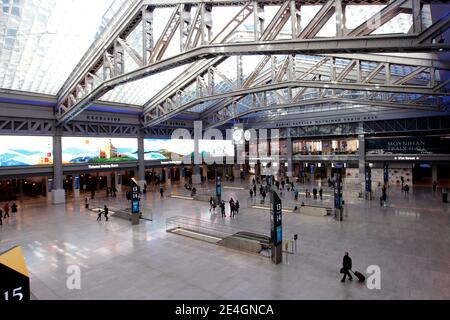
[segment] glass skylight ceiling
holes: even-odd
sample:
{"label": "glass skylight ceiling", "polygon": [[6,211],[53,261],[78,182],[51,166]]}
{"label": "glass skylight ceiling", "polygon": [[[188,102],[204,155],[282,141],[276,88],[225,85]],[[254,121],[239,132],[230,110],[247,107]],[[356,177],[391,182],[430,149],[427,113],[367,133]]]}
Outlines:
{"label": "glass skylight ceiling", "polygon": [[[120,8],[132,0],[0,0],[1,9],[0,14],[0,88],[49,94],[56,94],[94,40]],[[187,69],[187,65],[118,87],[104,95],[100,100],[137,105],[143,105],[170,82]],[[349,5],[347,9],[347,28],[354,28],[380,10],[385,6]],[[240,7],[213,7],[213,38],[240,9]],[[401,14],[379,29],[374,33],[407,33],[412,23],[409,15]],[[155,12],[155,42],[161,34],[174,8],[158,8]],[[253,14],[237,29],[234,41],[247,41],[253,39]],[[141,52],[142,26],[138,26],[126,40],[137,52]],[[302,28],[306,27],[321,6],[302,6]],[[232,81],[236,81],[235,66],[227,66],[227,63],[235,63],[235,58],[229,58],[223,65],[216,67]],[[261,59],[261,56],[244,56],[244,75],[248,76]],[[334,15],[319,33],[319,37],[335,37]],[[172,56],[179,53],[179,32],[176,32],[171,44],[167,50],[165,57]],[[265,10],[266,26],[280,6],[267,6]],[[138,67],[125,52],[125,71],[129,72]],[[211,102],[191,108],[191,112],[201,112],[215,104]],[[291,23],[288,21],[278,38],[282,38],[290,31]],[[224,83],[216,83],[217,93],[229,90]],[[313,63],[304,57],[296,61],[306,67]],[[431,21],[425,20],[425,26],[429,25]],[[186,93],[194,90],[187,88]],[[429,9],[424,5],[424,12]],[[424,19],[429,16],[424,13]]]}
{"label": "glass skylight ceiling", "polygon": [[0,0],[1,9],[0,16],[0,88],[48,94],[56,94],[76,65],[92,43],[98,33],[108,22],[126,0],[4,0]]}

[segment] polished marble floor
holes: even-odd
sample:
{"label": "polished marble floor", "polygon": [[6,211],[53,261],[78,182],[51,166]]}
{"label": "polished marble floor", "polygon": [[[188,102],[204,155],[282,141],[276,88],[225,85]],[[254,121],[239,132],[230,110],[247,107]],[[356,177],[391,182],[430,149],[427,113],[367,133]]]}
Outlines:
{"label": "polished marble floor", "polygon": [[[21,202],[18,216],[7,219],[0,228],[0,252],[18,244],[22,246],[30,273],[32,294],[35,299],[450,299],[450,205],[442,203],[440,194],[433,194],[430,188],[414,188],[408,197],[404,195],[395,187],[389,191],[388,205],[381,208],[377,199],[371,202],[355,198],[347,198],[344,222],[338,222],[328,217],[305,216],[292,213],[283,213],[283,238],[288,239],[299,233],[298,252],[279,265],[275,265],[267,258],[222,247],[216,245],[166,232],[166,219],[175,216],[183,216],[210,221],[218,226],[224,225],[269,234],[269,210],[250,208],[247,204],[248,190],[224,189],[224,199],[232,197],[241,201],[239,217],[222,219],[219,214],[210,215],[208,203],[167,197],[163,199],[156,193],[146,193],[143,203],[144,210],[154,221],[143,221],[137,226],[131,226],[129,222],[118,218],[97,222],[96,214],[84,208],[83,197],[78,200],[70,198],[66,205],[49,205],[45,200]],[[381,271],[381,289],[369,290],[366,285],[354,281],[341,283],[339,271],[344,251],[349,251],[355,269],[365,273],[367,266],[378,265]],[[81,289],[69,290],[67,284],[69,275],[68,268],[74,264],[81,269]],[[107,198],[100,192],[95,204],[122,207],[127,206],[124,194],[115,199]],[[240,182],[236,182],[233,187],[239,187]]]}

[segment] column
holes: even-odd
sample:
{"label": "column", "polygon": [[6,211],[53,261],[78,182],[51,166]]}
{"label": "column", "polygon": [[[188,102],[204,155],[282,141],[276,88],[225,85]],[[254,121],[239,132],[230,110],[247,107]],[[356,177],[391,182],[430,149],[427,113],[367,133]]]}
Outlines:
{"label": "column", "polygon": [[332,176],[332,170],[331,163],[327,163],[325,164],[326,166],[326,174],[327,178],[330,178],[331,180]]}
{"label": "column", "polygon": [[293,168],[293,150],[292,139],[293,138],[289,137],[287,139],[287,165],[288,163],[287,170],[287,177],[289,177],[291,179],[293,176],[294,169]]}
{"label": "column", "polygon": [[23,201],[23,185],[24,179],[20,179],[18,180],[19,182],[19,202],[22,203]]}
{"label": "column", "polygon": [[438,182],[438,174],[437,165],[432,165],[432,183],[434,182]]}
{"label": "column", "polygon": [[180,172],[180,183],[183,187],[185,183],[186,183],[185,180],[185,167],[183,166],[179,168]]}
{"label": "column", "polygon": [[99,173],[97,171],[96,176],[96,188],[97,192],[100,191],[100,181],[101,177]]}
{"label": "column", "polygon": [[206,183],[207,181],[208,166],[207,165],[203,165],[202,167],[201,165],[202,170],[201,173],[203,178]]}
{"label": "column", "polygon": [[113,187],[112,186],[112,181],[111,174],[109,171],[106,176],[107,186],[109,188]]}
{"label": "column", "polygon": [[117,190],[117,193],[120,193],[122,190],[122,178],[121,173],[115,172],[115,186]]}
{"label": "column", "polygon": [[364,134],[360,134],[358,135],[359,147],[359,177],[360,189],[363,194],[365,193],[365,172],[366,168],[365,153],[365,143]]}
{"label": "column", "polygon": [[144,151],[144,138],[145,137],[141,136],[138,139],[138,172],[137,179],[136,179],[141,190],[145,189],[144,188],[145,182],[145,172]]}
{"label": "column", "polygon": [[200,172],[201,156],[199,152],[199,140],[201,139],[194,134],[194,163],[192,177],[192,183],[195,184],[201,184],[201,172]]}
{"label": "column", "polygon": [[170,187],[171,185],[171,183],[172,173],[170,168],[166,168],[164,169],[165,171],[166,183],[166,187]]}
{"label": "column", "polygon": [[66,201],[65,196],[65,192],[63,186],[63,178],[62,155],[62,129],[57,128],[55,133],[53,137],[53,176],[52,199],[52,204],[64,204]]}
{"label": "column", "polygon": [[233,167],[233,174],[235,181],[238,181],[238,179],[240,180],[241,169],[239,164],[234,164]]}
{"label": "column", "polygon": [[78,199],[80,196],[80,184],[79,175],[73,175],[72,180],[74,196],[75,199]]}

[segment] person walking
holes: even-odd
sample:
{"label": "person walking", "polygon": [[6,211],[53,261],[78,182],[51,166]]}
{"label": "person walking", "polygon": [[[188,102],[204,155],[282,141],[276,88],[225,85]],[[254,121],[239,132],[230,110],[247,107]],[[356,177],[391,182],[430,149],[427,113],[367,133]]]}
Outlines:
{"label": "person walking", "polygon": [[295,202],[296,201],[298,201],[298,198],[299,194],[298,190],[295,190],[294,195]]}
{"label": "person walking", "polygon": [[345,254],[343,258],[343,263],[341,271],[344,275],[341,281],[341,282],[345,282],[346,277],[348,276],[349,280],[352,280],[352,277],[349,271],[352,269],[352,260],[350,257],[348,252],[345,252]]}
{"label": "person walking", "polygon": [[109,197],[110,193],[110,191],[108,187],[107,186],[105,190],[106,192],[106,197]]}
{"label": "person walking", "polygon": [[108,216],[109,212],[109,208],[105,205],[104,206],[104,215],[107,222],[109,220]]}
{"label": "person walking", "polygon": [[14,201],[11,207],[11,212],[13,213],[14,217],[18,211],[18,207],[16,203]]}
{"label": "person walking", "polygon": [[253,192],[256,197],[256,190],[257,188],[255,183],[253,186]]}
{"label": "person walking", "polygon": [[406,196],[410,195],[409,194],[409,185],[407,184],[406,183],[404,187],[405,195]]}
{"label": "person walking", "polygon": [[385,184],[382,188],[382,197],[381,206],[384,206],[386,204],[387,196],[387,190]]}
{"label": "person walking", "polygon": [[235,203],[233,198],[230,198],[229,202],[230,208],[230,217],[233,217],[234,215],[235,207]]}
{"label": "person walking", "polygon": [[225,210],[225,203],[223,200],[220,202],[220,206],[222,218],[226,217]]}
{"label": "person walking", "polygon": [[112,188],[113,195],[114,199],[116,196],[117,190],[115,186]]}
{"label": "person walking", "polygon": [[91,199],[93,200],[95,197],[95,190],[92,189],[91,192]]}
{"label": "person walking", "polygon": [[401,181],[401,185],[403,188],[404,184],[404,177],[402,176],[400,177]]}
{"label": "person walking", "polygon": [[85,197],[85,208],[88,209],[89,207],[89,201],[88,197]]}
{"label": "person walking", "polygon": [[214,201],[212,197],[211,196],[209,202],[210,206],[210,210],[209,208],[210,214],[212,212],[214,204]]}
{"label": "person walking", "polygon": [[252,200],[253,196],[253,191],[251,188],[249,192],[250,193],[250,197]]}
{"label": "person walking", "polygon": [[3,213],[1,209],[0,210],[0,225],[4,224],[3,223],[2,221],[3,219]]}
{"label": "person walking", "polygon": [[313,197],[315,201],[317,198],[318,191],[317,188],[314,188],[313,191]]}
{"label": "person walking", "polygon": [[238,214],[239,214],[239,212],[240,204],[238,200],[236,200],[235,205],[235,213]]}
{"label": "person walking", "polygon": [[160,190],[160,194],[162,199],[164,196],[164,190],[161,186]]}
{"label": "person walking", "polygon": [[5,212],[4,217],[5,218],[10,217],[9,212],[10,208],[8,203],[6,203],[3,208],[4,212]]}
{"label": "person walking", "polygon": [[319,190],[319,194],[320,200],[323,200],[323,190],[321,187]]}
{"label": "person walking", "polygon": [[101,221],[102,212],[101,209],[98,209],[98,214],[97,221]]}

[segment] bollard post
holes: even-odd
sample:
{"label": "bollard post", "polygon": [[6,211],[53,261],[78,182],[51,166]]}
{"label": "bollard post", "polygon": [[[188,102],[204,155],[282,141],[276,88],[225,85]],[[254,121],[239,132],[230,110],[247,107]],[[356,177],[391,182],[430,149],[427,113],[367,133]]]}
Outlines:
{"label": "bollard post", "polygon": [[294,234],[295,249],[295,253],[297,253],[297,244],[298,234]]}
{"label": "bollard post", "polygon": [[288,248],[289,242],[286,242],[285,245],[285,252],[286,260],[286,264],[288,264]]}

